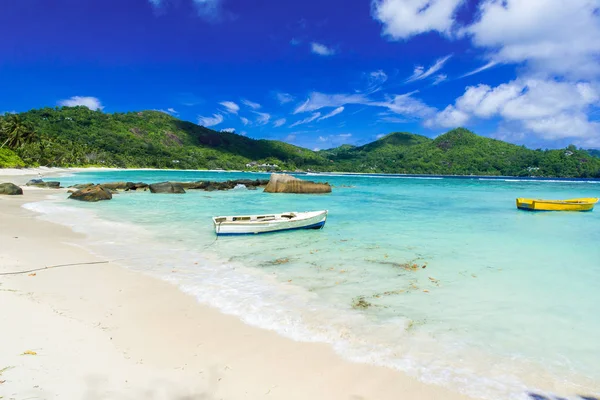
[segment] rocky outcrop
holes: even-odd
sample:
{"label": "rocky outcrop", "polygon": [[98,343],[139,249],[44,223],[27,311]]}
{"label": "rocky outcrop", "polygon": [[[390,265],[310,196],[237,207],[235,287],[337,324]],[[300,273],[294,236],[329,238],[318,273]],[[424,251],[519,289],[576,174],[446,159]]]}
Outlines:
{"label": "rocky outcrop", "polygon": [[[110,182],[98,184],[110,191],[114,194],[120,191],[124,191],[149,190],[153,193],[185,193],[185,190],[206,190],[204,191],[229,190],[243,186],[250,190],[255,190],[259,187],[265,187],[270,181],[258,179],[254,180],[246,179],[239,179],[220,182],[212,181],[180,182],[165,182],[149,185],[142,182],[132,183],[134,182]],[[96,186],[92,183],[71,185],[69,188],[76,190]],[[36,180],[35,184],[45,184],[44,182]],[[171,184],[175,187],[175,191],[171,191]],[[151,186],[155,187],[153,192]],[[180,191],[179,187],[184,190]]]}
{"label": "rocky outcrop", "polygon": [[74,192],[78,190],[87,188],[93,186],[95,186],[94,183],[86,183],[84,184],[78,184],[70,186],[69,185],[69,189],[76,189],[71,192]]}
{"label": "rocky outcrop", "polygon": [[26,186],[29,186],[43,188],[51,188],[56,189],[60,188],[60,182],[56,181],[44,181],[41,179],[33,179],[26,183]]}
{"label": "rocky outcrop", "polygon": [[162,182],[160,183],[150,184],[149,186],[151,193],[163,193],[178,194],[182,194],[186,193],[183,187],[180,183],[174,182]]}
{"label": "rocky outcrop", "polygon": [[185,182],[178,182],[184,189],[201,190],[211,191],[220,190],[229,190],[234,188],[239,185],[244,185],[248,189],[256,189],[257,187],[266,186],[269,182],[266,180],[258,180],[240,179],[238,180],[232,180],[221,182],[207,181]]}
{"label": "rocky outcrop", "polygon": [[112,200],[112,196],[111,191],[99,185],[94,185],[77,191],[70,195],[69,198],[70,199],[89,202],[95,202],[105,200]]}
{"label": "rocky outcrop", "polygon": [[136,183],[130,182],[126,182],[109,182],[101,183],[100,185],[112,191],[126,191],[142,189],[145,190],[147,189],[149,185],[145,183],[141,182]]}
{"label": "rocky outcrop", "polygon": [[0,183],[0,195],[22,195],[23,193],[23,189],[18,186],[12,183]]}
{"label": "rocky outcrop", "polygon": [[308,194],[331,193],[331,186],[327,183],[320,183],[309,181],[305,181],[286,174],[272,174],[269,182],[264,191],[268,193],[299,193]]}

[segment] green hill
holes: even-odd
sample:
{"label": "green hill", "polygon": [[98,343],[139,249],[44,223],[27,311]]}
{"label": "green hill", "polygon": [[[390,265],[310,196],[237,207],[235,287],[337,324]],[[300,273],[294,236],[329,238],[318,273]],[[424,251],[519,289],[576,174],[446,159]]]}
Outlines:
{"label": "green hill", "polygon": [[[24,124],[30,126],[36,133],[36,139],[16,150],[27,165],[67,166],[84,165],[99,165],[104,166],[196,169],[208,168],[237,169],[245,168],[246,163],[257,160],[261,163],[282,164],[293,168],[325,164],[325,160],[312,151],[278,141],[252,139],[232,133],[215,131],[189,122],[183,121],[161,112],[149,111],[107,114],[84,107],[65,107],[34,110],[16,115]],[[4,119],[15,118],[9,114]]]}
{"label": "green hill", "polygon": [[372,143],[359,147],[346,148],[342,152],[338,149],[326,150],[318,152],[332,161],[338,171],[345,172],[372,172],[453,175],[491,175],[524,176],[585,177],[600,177],[600,162],[589,155],[586,151],[578,150],[573,146],[560,150],[534,150],[497,140],[479,136],[463,128],[458,128],[439,136],[433,140],[423,136],[406,133],[392,133]]}
{"label": "green hill", "polygon": [[84,107],[65,107],[33,110],[21,114],[0,116],[0,145],[5,145],[0,156],[0,166],[91,166],[171,168],[188,169],[256,169],[255,164],[277,164],[280,169],[293,170],[427,174],[542,176],[565,177],[600,177],[600,158],[592,157],[588,151],[578,149],[573,146],[559,150],[535,150],[480,136],[462,128],[453,130],[433,139],[405,132],[391,133],[371,143],[361,146],[344,145],[336,148],[316,152],[279,141],[253,139],[227,132],[219,132],[184,121],[161,112],[149,111],[107,114]]}

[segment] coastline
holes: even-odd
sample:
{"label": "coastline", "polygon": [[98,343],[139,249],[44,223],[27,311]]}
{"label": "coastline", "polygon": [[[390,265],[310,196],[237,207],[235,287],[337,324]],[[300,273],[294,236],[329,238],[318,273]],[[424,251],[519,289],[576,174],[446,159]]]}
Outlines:
{"label": "coastline", "polygon": [[[296,342],[271,332],[246,325],[236,318],[202,305],[170,284],[112,263],[64,267],[36,272],[35,277],[25,274],[0,277],[0,295],[7,311],[2,317],[1,325],[10,327],[0,347],[0,369],[12,367],[2,373],[1,395],[24,397],[41,395],[45,398],[88,398],[92,396],[118,398],[147,396],[163,393],[167,398],[192,397],[236,399],[241,398],[321,399],[366,398],[391,399],[406,398],[459,400],[468,398],[444,388],[425,384],[394,370],[344,361],[326,344]],[[0,272],[26,270],[49,265],[77,262],[95,262],[99,259],[85,250],[86,238],[65,227],[41,220],[32,212],[22,208],[22,204],[43,200],[50,190],[29,190],[22,196],[0,198]],[[28,350],[34,351],[38,355],[21,355]]]}

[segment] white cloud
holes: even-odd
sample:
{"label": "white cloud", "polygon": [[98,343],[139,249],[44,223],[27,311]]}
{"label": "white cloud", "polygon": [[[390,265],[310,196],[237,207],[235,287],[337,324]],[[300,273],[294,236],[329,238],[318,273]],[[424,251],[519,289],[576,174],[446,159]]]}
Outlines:
{"label": "white cloud", "polygon": [[259,109],[261,108],[261,104],[257,103],[251,101],[246,99],[242,99],[242,103],[251,108],[255,110]]}
{"label": "white cloud", "polygon": [[465,0],[374,0],[372,3],[372,16],[383,24],[383,34],[395,40],[407,39],[412,36],[431,31],[436,31],[449,36],[454,23],[454,14],[458,7]]}
{"label": "white cloud", "polygon": [[444,110],[438,113],[432,118],[424,122],[426,127],[434,127],[438,126],[450,128],[454,128],[462,126],[470,119],[470,115],[465,112],[455,108],[453,105],[448,105]]}
{"label": "white cloud", "polygon": [[423,66],[417,66],[414,70],[413,75],[406,80],[407,83],[419,80],[425,79],[434,74],[443,68],[444,64],[453,56],[449,55],[444,57],[437,60],[429,69],[425,70]]}
{"label": "white cloud", "polygon": [[369,103],[369,99],[364,94],[333,94],[331,95],[318,92],[313,92],[306,101],[295,109],[294,114],[304,112],[315,111],[322,108],[329,107],[337,107],[348,104],[364,104]]}
{"label": "white cloud", "polygon": [[262,125],[266,125],[269,121],[271,117],[271,115],[270,114],[261,112],[253,111],[254,113],[258,115],[256,121],[257,124]]}
{"label": "white cloud", "polygon": [[153,110],[156,111],[164,113],[170,115],[176,115],[179,113],[173,108],[169,108],[165,110],[163,109],[157,109]]}
{"label": "white cloud", "polygon": [[435,109],[428,106],[419,99],[412,97],[415,92],[408,93],[394,96],[391,100],[384,102],[375,102],[368,104],[375,106],[384,107],[397,114],[414,117],[423,118],[427,117],[435,113]]}
{"label": "white cloud", "polygon": [[279,127],[283,126],[286,122],[286,120],[285,118],[281,118],[274,121],[273,126],[275,127]]}
{"label": "white cloud", "polygon": [[387,74],[382,70],[378,70],[370,73],[367,77],[368,82],[367,87],[367,92],[370,94],[380,90],[381,86],[388,80]]}
{"label": "white cloud", "polygon": [[70,97],[72,98],[58,101],[58,105],[67,107],[84,106],[92,110],[101,110],[105,107],[101,103],[99,99],[95,97],[77,96]]}
{"label": "white cloud", "polygon": [[225,107],[227,112],[234,114],[237,114],[240,109],[239,104],[238,106],[235,102],[229,101],[222,101],[224,102],[220,102],[219,104]]}
{"label": "white cloud", "polygon": [[280,104],[286,104],[290,102],[294,101],[294,97],[288,93],[278,92],[277,91],[275,95]]}
{"label": "white cloud", "polygon": [[432,84],[434,86],[439,84],[447,80],[447,75],[443,74],[438,74],[435,78]]}
{"label": "white cloud", "polygon": [[386,136],[386,134],[378,134],[377,136],[376,134],[376,139],[380,139]]}
{"label": "white cloud", "polygon": [[248,125],[250,123],[249,119],[248,119],[244,117],[240,117],[240,119],[244,126],[245,124],[245,126]]}
{"label": "white cloud", "polygon": [[17,112],[13,110],[14,111],[6,111],[0,112],[0,116],[2,116],[10,114],[17,114]]}
{"label": "white cloud", "polygon": [[284,140],[284,141],[289,142],[291,142],[295,140],[296,139],[296,135],[294,134],[289,134]]}
{"label": "white cloud", "polygon": [[321,113],[319,112],[315,112],[317,113],[314,113],[310,116],[302,120],[296,122],[291,125],[290,126],[290,127],[294,127],[299,125],[308,123],[312,122],[317,119],[321,116]]}
{"label": "white cloud", "polygon": [[207,117],[199,116],[198,119],[198,125],[208,127],[217,125],[223,122],[224,118],[221,114],[213,114],[213,116],[211,117]]}
{"label": "white cloud", "polygon": [[323,56],[329,56],[335,54],[335,51],[331,48],[328,47],[323,44],[312,42],[311,45],[311,51],[316,54]]}
{"label": "white cloud", "polygon": [[417,92],[412,92],[400,95],[396,95],[383,101],[374,101],[363,94],[326,94],[317,92],[313,92],[306,101],[297,107],[293,114],[307,112],[311,112],[319,110],[323,108],[332,107],[338,108],[344,105],[351,104],[359,104],[367,106],[386,108],[394,113],[408,116],[421,118],[428,117],[435,113],[435,109],[428,106],[418,99],[411,96]]}
{"label": "white cloud", "polygon": [[426,122],[427,126],[457,127],[464,124],[474,117],[486,119],[500,117],[505,121],[518,123],[526,130],[546,140],[553,140],[565,138],[577,138],[580,143],[600,140],[600,123],[589,119],[589,111],[600,106],[600,85],[582,82],[577,83],[565,81],[533,79],[518,79],[493,88],[487,85],[482,85],[467,87],[464,94],[456,100],[455,105],[450,105]]}
{"label": "white cloud", "polygon": [[493,61],[501,63],[517,63],[526,62],[528,67],[534,72],[562,75],[577,79],[600,75],[600,64],[598,60],[600,53],[600,14],[598,10],[600,4],[598,0],[484,0],[479,7],[480,18],[473,24],[462,31],[471,36],[473,43],[477,46],[490,49],[489,57]]}
{"label": "white cloud", "polygon": [[317,119],[319,120],[319,121],[327,119],[339,114],[343,112],[345,107],[341,106],[333,110],[329,113]]}
{"label": "white cloud", "polygon": [[241,131],[239,134],[242,136],[247,136],[247,132],[245,131]]}
{"label": "white cloud", "polygon": [[234,133],[235,133],[235,128],[224,128],[226,129],[221,129],[221,132]]}
{"label": "white cloud", "polygon": [[491,61],[489,62],[483,66],[478,68],[463,75],[460,77],[462,78],[474,75],[481,72],[493,67],[497,65],[499,63],[495,61]]}
{"label": "white cloud", "polygon": [[198,16],[208,20],[215,20],[219,18],[220,14],[221,0],[193,0],[197,10]]}

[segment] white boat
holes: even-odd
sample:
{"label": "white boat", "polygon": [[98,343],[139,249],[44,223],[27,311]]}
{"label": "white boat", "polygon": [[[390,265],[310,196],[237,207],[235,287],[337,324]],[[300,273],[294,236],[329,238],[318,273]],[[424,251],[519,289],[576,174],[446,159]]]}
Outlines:
{"label": "white boat", "polygon": [[257,234],[299,229],[321,229],[325,224],[328,211],[323,209],[322,211],[299,212],[290,212],[278,214],[251,215],[243,216],[223,216],[213,217],[213,221],[216,234],[220,236],[227,235]]}

